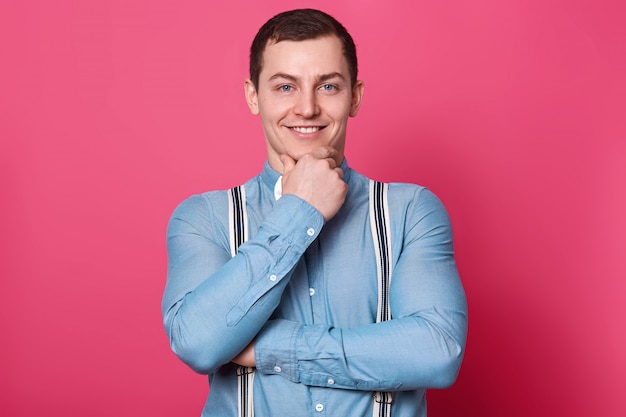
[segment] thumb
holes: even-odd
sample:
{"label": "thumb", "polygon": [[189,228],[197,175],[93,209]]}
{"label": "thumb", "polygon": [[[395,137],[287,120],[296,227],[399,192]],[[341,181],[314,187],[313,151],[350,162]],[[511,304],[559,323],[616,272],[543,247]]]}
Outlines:
{"label": "thumb", "polygon": [[283,174],[285,174],[290,171],[294,168],[296,163],[294,159],[292,159],[289,155],[285,154],[281,154],[280,156],[280,160],[283,165]]}

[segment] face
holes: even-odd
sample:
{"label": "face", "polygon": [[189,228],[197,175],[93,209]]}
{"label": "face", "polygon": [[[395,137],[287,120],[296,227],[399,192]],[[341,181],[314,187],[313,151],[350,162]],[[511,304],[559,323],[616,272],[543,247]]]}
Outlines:
{"label": "face", "polygon": [[321,146],[329,145],[338,150],[336,160],[339,165],[343,159],[348,117],[356,116],[360,106],[363,90],[363,84],[360,80],[352,87],[347,61],[344,56],[341,41],[335,35],[302,41],[284,41],[268,44],[263,54],[263,64],[257,88],[249,79],[245,84],[246,99],[251,111],[255,115],[260,115],[266,140],[269,164],[276,170],[282,173],[283,167],[279,159],[281,154],[286,154],[295,160]]}

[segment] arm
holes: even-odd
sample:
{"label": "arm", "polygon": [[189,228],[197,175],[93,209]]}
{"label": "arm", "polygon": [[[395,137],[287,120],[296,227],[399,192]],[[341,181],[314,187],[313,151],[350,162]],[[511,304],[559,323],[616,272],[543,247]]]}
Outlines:
{"label": "arm", "polygon": [[[310,243],[315,239],[323,224],[322,216],[310,205],[293,196],[286,196],[278,201],[253,238],[241,246],[237,255],[232,259],[229,252],[227,233],[217,222],[211,200],[204,196],[194,196],[181,204],[174,212],[170,220],[167,235],[168,261],[168,276],[162,307],[165,327],[173,351],[186,363],[195,370],[202,373],[212,372],[227,363],[251,341],[275,309],[293,268]],[[311,236],[306,232],[312,228],[316,233]]]}
{"label": "arm", "polygon": [[278,369],[283,377],[306,385],[362,390],[401,390],[448,386],[454,382],[463,356],[467,326],[467,309],[465,297],[453,257],[452,236],[448,217],[442,204],[432,193],[424,189],[409,206],[403,246],[394,268],[390,291],[390,303],[393,317],[390,321],[351,328],[333,328],[326,325],[305,325],[284,320],[271,320],[256,337],[255,350],[257,371],[274,375]]}
{"label": "arm", "polygon": [[[186,363],[199,373],[210,373],[232,360],[241,363],[239,353],[250,343],[278,305],[283,291],[294,267],[306,249],[319,233],[326,219],[332,218],[342,205],[347,191],[342,172],[331,157],[337,151],[327,146],[304,156],[297,162],[284,154],[283,196],[264,220],[255,236],[240,247],[237,255],[231,259],[229,253],[227,231],[217,225],[216,216],[224,215],[226,203],[222,200],[221,209],[215,214],[209,198],[202,196],[195,196],[181,204],[172,215],[168,228],[167,242],[168,252],[168,278],[162,305],[164,322],[172,350]],[[212,194],[214,199],[220,199],[219,194]]]}

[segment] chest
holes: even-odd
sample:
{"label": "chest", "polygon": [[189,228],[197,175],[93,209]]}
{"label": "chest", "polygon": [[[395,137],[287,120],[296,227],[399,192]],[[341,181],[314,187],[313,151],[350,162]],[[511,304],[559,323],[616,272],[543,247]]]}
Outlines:
{"label": "chest", "polygon": [[[377,265],[381,264],[377,256],[381,254],[379,240],[373,236],[370,214],[372,210],[379,210],[389,214],[387,210],[381,210],[383,198],[370,187],[369,194],[366,185],[362,183],[361,187],[352,187],[347,199],[342,208],[335,217],[326,223],[318,236],[309,246],[290,272],[290,276],[278,307],[274,313],[274,318],[281,318],[309,324],[324,324],[339,327],[349,327],[372,323],[376,321],[379,298],[379,279]],[[249,230],[253,235],[272,209],[274,198],[256,198],[247,201],[253,203],[248,206]],[[388,230],[387,234],[391,237],[392,232]],[[391,258],[390,265],[395,262]]]}
{"label": "chest", "polygon": [[366,204],[340,212],[336,217],[326,224],[317,239],[311,244],[295,267],[278,309],[275,313],[275,317],[311,324],[323,323],[339,327],[350,327],[375,322],[378,299],[378,279],[376,265],[376,255],[368,213],[368,208]]}

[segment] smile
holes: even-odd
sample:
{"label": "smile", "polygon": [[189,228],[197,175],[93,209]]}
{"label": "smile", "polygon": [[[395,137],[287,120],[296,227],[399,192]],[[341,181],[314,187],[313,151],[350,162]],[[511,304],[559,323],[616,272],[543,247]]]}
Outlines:
{"label": "smile", "polygon": [[309,127],[292,127],[291,129],[295,130],[296,132],[304,134],[310,134],[318,132],[321,128],[322,127],[316,126],[311,126]]}

